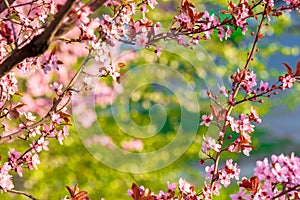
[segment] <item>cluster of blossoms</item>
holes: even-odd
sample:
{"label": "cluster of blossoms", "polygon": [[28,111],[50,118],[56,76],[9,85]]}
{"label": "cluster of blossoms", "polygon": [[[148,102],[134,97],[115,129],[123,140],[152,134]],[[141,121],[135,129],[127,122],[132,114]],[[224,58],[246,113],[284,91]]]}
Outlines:
{"label": "cluster of blossoms", "polygon": [[222,188],[222,184],[225,188],[228,187],[232,180],[234,179],[238,180],[239,179],[240,169],[238,168],[236,162],[234,165],[232,159],[226,161],[226,163],[224,167],[218,170],[217,174],[214,174],[215,166],[214,164],[205,168],[205,170],[207,173],[205,177],[206,180],[211,180],[214,179],[214,175],[218,177],[218,179],[213,186],[206,183],[206,181],[204,183],[204,187],[202,190],[202,194],[197,198],[200,200],[205,199],[211,199],[212,195],[213,194],[218,196],[220,195],[220,191]]}
{"label": "cluster of blossoms", "polygon": [[[180,32],[188,34],[189,33],[201,33],[202,31],[203,35],[201,36],[193,36],[192,41],[192,43],[197,44],[199,39],[210,39],[212,34],[214,33],[214,29],[218,31],[218,35],[221,41],[225,38],[225,39],[229,38],[232,31],[229,26],[225,27],[221,23],[219,19],[213,14],[209,14],[207,11],[203,12],[199,12],[187,1],[186,0],[180,11],[180,14],[174,17],[175,22],[176,22],[178,27],[173,30],[175,32]],[[184,44],[181,34],[180,33],[177,37],[177,39],[179,44]]]}
{"label": "cluster of blossoms", "polygon": [[[133,184],[131,189],[129,189],[127,194],[134,199],[143,199],[164,200],[176,200],[183,199],[198,200],[197,193],[196,195],[195,187],[184,179],[180,178],[178,185],[174,183],[167,182],[168,188],[167,192],[165,192],[161,190],[157,195],[149,189],[144,188],[144,186],[139,187],[135,184]],[[178,197],[175,197],[175,192],[178,187],[179,192]]]}
{"label": "cluster of blossoms", "polygon": [[12,96],[18,92],[17,82],[18,84],[18,82],[16,78],[14,73],[9,73],[0,79],[0,83],[1,93],[0,99],[1,107],[5,104],[6,101],[10,100]]}
{"label": "cluster of blossoms", "polygon": [[242,199],[293,199],[300,199],[300,193],[298,188],[300,187],[300,178],[299,174],[300,164],[300,159],[293,154],[292,152],[291,156],[285,156],[282,154],[278,156],[272,155],[270,164],[267,158],[262,161],[257,161],[256,166],[254,170],[254,176],[249,180],[245,178],[239,183],[240,189],[238,193],[231,195],[231,198],[235,200]]}
{"label": "cluster of blossoms", "polygon": [[246,20],[248,17],[253,15],[252,9],[248,2],[248,0],[243,0],[238,2],[240,3],[237,5],[235,5],[231,0],[228,5],[229,12],[234,18],[234,25],[237,27],[241,27],[243,33],[245,34],[248,24],[246,21]]}
{"label": "cluster of blossoms", "polygon": [[[8,162],[6,162],[9,167],[9,171],[5,170],[1,171],[0,176],[4,176],[11,170],[15,170],[20,177],[24,176],[23,175],[23,169],[27,168],[31,170],[37,169],[37,165],[40,164],[39,156],[38,154],[43,150],[47,151],[49,150],[48,146],[50,142],[49,139],[53,138],[59,141],[60,145],[62,142],[69,134],[67,126],[62,124],[69,122],[69,115],[63,110],[58,113],[53,113],[50,118],[52,122],[48,125],[43,123],[43,126],[38,126],[34,128],[30,129],[27,128],[35,122],[36,117],[29,113],[25,113],[24,116],[26,116],[26,121],[19,128],[19,130],[28,129],[28,137],[33,139],[29,149],[24,153],[19,152],[12,148],[8,153]],[[13,189],[13,184],[11,180],[9,187],[8,185],[7,187],[5,182],[0,182],[0,187],[2,188]]]}

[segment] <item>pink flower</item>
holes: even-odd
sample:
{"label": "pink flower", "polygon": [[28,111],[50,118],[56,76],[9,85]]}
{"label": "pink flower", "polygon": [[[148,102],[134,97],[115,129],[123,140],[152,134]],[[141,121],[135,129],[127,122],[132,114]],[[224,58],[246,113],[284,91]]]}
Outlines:
{"label": "pink flower", "polygon": [[210,124],[213,119],[213,115],[211,114],[207,115],[202,115],[202,120],[203,120],[200,124],[200,126],[204,125],[208,127],[209,127]]}
{"label": "pink flower", "polygon": [[154,6],[158,4],[156,0],[147,0],[148,5],[153,9],[156,7]]}
{"label": "pink flower", "polygon": [[157,47],[155,50],[155,53],[157,57],[160,57],[161,53],[160,48],[161,50],[161,47]]}
{"label": "pink flower", "polygon": [[138,139],[133,139],[127,142],[128,141],[122,141],[121,143],[122,149],[129,151],[137,151],[139,152],[143,150],[144,145],[142,140]]}
{"label": "pink flower", "polygon": [[37,153],[38,152],[40,152],[43,148],[46,152],[47,151],[49,150],[48,146],[49,144],[49,140],[45,140],[44,136],[43,138],[42,136],[38,141],[37,143],[38,147]]}
{"label": "pink flower", "polygon": [[14,148],[12,148],[8,153],[8,158],[10,166],[13,168],[17,167],[18,163],[18,160],[21,155],[21,153],[17,151],[16,152]]}
{"label": "pink flower", "polygon": [[261,123],[262,121],[262,120],[259,116],[256,110],[252,107],[251,108],[251,112],[249,117],[251,121],[252,120],[253,120],[257,123]]}
{"label": "pink flower", "polygon": [[5,162],[2,166],[0,170],[0,186],[3,191],[12,190],[10,189],[14,188],[14,185],[11,179],[12,179],[12,175],[11,175],[8,173],[11,169],[11,167],[8,162]]}
{"label": "pink flower", "polygon": [[219,175],[220,183],[224,185],[224,187],[228,187],[231,182],[231,181],[234,177],[237,181],[239,179],[240,169],[238,168],[236,162],[234,165],[232,159],[226,161],[226,164],[224,168],[220,170]]}
{"label": "pink flower", "polygon": [[61,114],[54,113],[51,115],[51,119],[54,124],[61,124],[59,123],[63,122],[63,120],[60,115]]}
{"label": "pink flower", "polygon": [[210,151],[211,150],[215,150],[216,152],[220,152],[221,148],[221,145],[216,143],[216,140],[210,137],[204,137],[204,142],[203,140],[201,151],[205,153],[206,152]]}
{"label": "pink flower", "polygon": [[27,121],[32,122],[34,122],[36,120],[36,116],[35,116],[30,112],[26,113],[24,113],[25,116]]}
{"label": "pink flower", "polygon": [[1,94],[1,101],[5,100],[9,100],[17,91],[18,93],[17,79],[15,77],[15,73],[11,72],[1,78],[0,80]]}
{"label": "pink flower", "polygon": [[260,90],[263,92],[266,92],[270,89],[268,87],[269,83],[267,82],[264,83],[262,80],[260,83],[260,87],[257,89]]}
{"label": "pink flower", "polygon": [[32,159],[31,164],[33,168],[37,169],[38,168],[37,165],[41,163],[40,162],[38,154],[34,154],[32,157]]}
{"label": "pink flower", "polygon": [[243,200],[241,199],[246,200],[251,200],[251,196],[248,194],[246,194],[246,191],[242,188],[240,188],[238,193],[236,194],[231,194],[230,196],[231,200]]}
{"label": "pink flower", "polygon": [[224,94],[227,98],[228,96],[228,92],[224,85],[220,86],[218,83],[218,87],[220,91],[220,94]]}
{"label": "pink flower", "polygon": [[61,95],[62,93],[62,89],[63,85],[56,82],[52,83],[54,84],[50,84],[50,88],[58,95]]}
{"label": "pink flower", "polygon": [[167,184],[168,186],[168,190],[171,191],[175,191],[177,187],[176,183],[170,183],[168,180]]}
{"label": "pink flower", "polygon": [[284,90],[286,88],[291,88],[295,82],[296,79],[293,77],[290,76],[292,75],[285,75],[287,76],[283,77],[282,81],[283,85],[282,84],[283,88],[282,90]]}
{"label": "pink flower", "polygon": [[192,196],[196,195],[196,194],[194,186],[189,183],[185,180],[181,178],[180,177],[179,184],[179,190],[184,194],[190,196],[190,195]]}

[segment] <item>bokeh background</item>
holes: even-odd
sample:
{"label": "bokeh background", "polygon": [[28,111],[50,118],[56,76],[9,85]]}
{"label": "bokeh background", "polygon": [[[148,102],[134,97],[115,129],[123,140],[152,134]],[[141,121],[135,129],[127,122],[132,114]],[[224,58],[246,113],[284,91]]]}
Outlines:
{"label": "bokeh background", "polygon": [[[99,93],[98,98],[99,103],[94,109],[98,123],[107,137],[106,139],[96,137],[82,138],[77,126],[71,127],[70,136],[64,141],[64,145],[60,145],[57,141],[53,141],[49,147],[50,151],[41,153],[40,157],[41,163],[38,170],[24,173],[23,179],[14,174],[15,189],[26,191],[41,199],[60,199],[67,195],[66,185],[72,186],[79,184],[80,189],[87,191],[91,199],[130,199],[127,195],[127,191],[131,186],[133,182],[151,189],[156,193],[161,189],[167,189],[166,181],[177,182],[181,177],[193,183],[199,190],[202,186],[205,165],[200,165],[202,136],[206,134],[214,136],[216,130],[203,127],[198,127],[192,143],[177,160],[159,170],[143,173],[123,172],[104,165],[91,154],[86,147],[87,141],[91,144],[105,146],[109,148],[119,147],[136,153],[156,151],[166,145],[173,140],[181,123],[180,119],[182,107],[188,110],[188,105],[182,105],[170,90],[162,85],[154,84],[148,84],[135,90],[134,95],[130,97],[130,117],[137,124],[141,126],[147,126],[151,121],[149,110],[153,105],[160,104],[165,110],[166,118],[163,127],[154,136],[145,138],[135,138],[120,129],[111,113],[112,103],[117,104],[119,99],[115,95],[122,94],[123,89],[122,81],[118,86],[109,79],[103,79],[98,82],[105,92]],[[130,58],[124,58],[126,66],[121,73],[125,73],[135,67],[150,63],[154,63],[169,67],[178,72],[192,85],[200,106],[200,112],[195,112],[199,123],[201,114],[210,112],[209,105],[210,101],[206,96],[206,89],[217,89],[216,82],[223,83],[229,87],[229,77],[232,72],[245,64],[247,53],[251,47],[254,38],[248,33],[255,30],[258,23],[254,20],[249,20],[250,27],[245,37],[239,29],[226,41],[219,42],[216,32],[211,40],[200,41],[195,49],[180,47],[174,42],[163,42],[159,44],[162,48],[162,54],[158,59],[152,51],[139,49],[126,45],[120,45],[115,51],[116,56],[131,50]],[[222,159],[234,158],[241,168],[241,176],[252,176],[255,161],[274,154],[295,152],[299,157],[299,132],[300,126],[298,114],[300,110],[300,86],[296,83],[294,88],[284,92],[261,105],[253,103],[263,118],[263,124],[257,127],[253,137],[254,145],[257,149],[251,152],[251,157],[234,154],[226,154]],[[275,82],[278,76],[286,72],[282,64],[283,61],[294,67],[299,59],[300,36],[299,38],[300,14],[295,12],[271,19],[270,26],[262,28],[266,35],[258,45],[260,52],[255,55],[255,61],[251,63],[251,67],[257,74],[259,80]],[[163,28],[167,29],[170,25],[174,16],[179,7],[179,1],[165,0],[159,2],[158,8],[148,13],[148,18],[161,22]],[[225,9],[228,0],[210,0],[208,1],[193,1],[199,10],[207,10],[211,13],[215,13],[219,10]],[[221,196],[215,199],[227,199],[229,194],[237,192],[237,185],[233,182],[229,188],[221,191]],[[2,155],[12,147],[27,148],[23,143],[14,143],[1,148]],[[233,114],[248,111],[250,107],[248,102],[237,107]],[[10,194],[1,194],[1,199],[24,199],[24,197]],[[171,79],[166,73],[153,72],[152,76]],[[96,15],[110,12],[103,8]],[[280,5],[283,1],[275,1],[275,5]],[[135,79],[131,79],[132,85],[136,84]],[[137,164],[143,166],[143,161]],[[91,62],[91,66],[98,64]],[[97,136],[97,129],[93,135]],[[74,69],[79,66],[75,64]],[[125,114],[120,111],[120,115]],[[157,127],[152,127],[155,131]]]}

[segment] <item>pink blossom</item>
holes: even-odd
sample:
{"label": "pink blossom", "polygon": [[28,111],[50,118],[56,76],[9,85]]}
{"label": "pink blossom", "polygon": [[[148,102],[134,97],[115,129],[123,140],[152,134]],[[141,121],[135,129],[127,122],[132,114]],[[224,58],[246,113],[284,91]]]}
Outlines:
{"label": "pink blossom", "polygon": [[168,186],[168,190],[171,191],[175,191],[177,187],[176,183],[170,183],[168,180],[167,184]]}
{"label": "pink blossom", "polygon": [[161,53],[161,47],[157,47],[155,50],[155,53],[157,57],[160,57]]}
{"label": "pink blossom", "polygon": [[260,84],[259,88],[257,89],[263,92],[267,92],[269,90],[268,86],[269,84],[270,83],[266,82],[261,81]]}
{"label": "pink blossom", "polygon": [[266,0],[269,6],[273,7],[274,5],[274,0]]}
{"label": "pink blossom", "polygon": [[214,167],[216,165],[212,164],[211,166],[206,166],[205,168],[206,174],[205,179],[207,180],[212,179],[213,175]]}
{"label": "pink blossom", "polygon": [[240,188],[238,193],[236,194],[231,194],[230,196],[231,200],[243,200],[241,199],[246,200],[251,200],[251,196],[248,194],[246,194],[246,191],[242,188]]}
{"label": "pink blossom", "polygon": [[4,119],[1,123],[2,127],[4,130],[5,131],[9,131],[8,127],[9,127],[6,121]]}
{"label": "pink blossom", "polygon": [[179,187],[178,185],[180,192],[181,192],[185,195],[190,196],[192,197],[196,195],[196,194],[194,186],[189,183],[185,180],[181,178],[179,180]]}
{"label": "pink blossom", "polygon": [[3,191],[5,191],[10,190],[14,188],[14,185],[11,179],[12,179],[12,175],[11,175],[8,173],[11,169],[11,167],[8,162],[5,162],[2,166],[0,170],[0,186]]}
{"label": "pink blossom", "polygon": [[296,0],[283,0],[287,2],[285,3],[288,5],[293,5],[298,3],[300,1]]}
{"label": "pink blossom", "polygon": [[62,146],[63,142],[62,141],[69,136],[69,131],[68,126],[64,126],[63,129],[58,131],[56,136],[55,137],[59,142]]}
{"label": "pink blossom", "polygon": [[37,142],[37,146],[39,147],[36,148],[36,152],[40,152],[43,148],[46,152],[47,151],[49,150],[48,145],[49,145],[49,141],[47,139],[46,141],[44,137],[41,137]]}
{"label": "pink blossom", "polygon": [[103,4],[106,6],[115,6],[113,7],[121,6],[121,3],[119,1],[113,0],[108,0]]}
{"label": "pink blossom", "polygon": [[63,85],[56,82],[52,83],[54,84],[50,84],[50,88],[58,95],[61,95],[62,93],[62,89]]}
{"label": "pink blossom", "polygon": [[94,136],[86,140],[86,142],[87,146],[91,147],[93,145],[101,145],[108,148],[109,149],[114,149],[116,147],[115,144],[111,138],[107,136],[100,136],[94,135]]}
{"label": "pink blossom", "polygon": [[2,92],[0,97],[0,101],[7,100],[9,100],[17,91],[18,93],[17,79],[15,77],[15,73],[11,72],[1,78],[0,80],[1,92]]}
{"label": "pink blossom", "polygon": [[211,150],[213,150],[217,152],[220,152],[221,148],[221,145],[216,143],[216,140],[210,137],[204,137],[204,142],[203,140],[201,151],[203,152],[207,152]]}
{"label": "pink blossom", "polygon": [[156,7],[154,6],[158,4],[156,0],[147,0],[148,5],[153,9]]}
{"label": "pink blossom", "polygon": [[224,94],[227,98],[228,96],[228,92],[225,86],[224,85],[220,86],[218,83],[218,87],[220,91],[220,94]]}
{"label": "pink blossom", "polygon": [[282,81],[283,85],[282,84],[283,88],[282,90],[284,90],[286,88],[291,88],[295,82],[297,80],[293,77],[290,76],[292,75],[285,75],[287,76],[283,77]]}
{"label": "pink blossom", "polygon": [[144,145],[142,140],[138,139],[133,139],[129,141],[122,141],[121,144],[122,149],[129,151],[137,151],[139,152],[143,150]]}
{"label": "pink blossom", "polygon": [[53,113],[51,116],[51,121],[55,124],[59,124],[63,122],[63,120],[60,115],[61,114]]}
{"label": "pink blossom", "polygon": [[239,178],[240,170],[237,166],[237,163],[233,164],[233,160],[231,159],[226,161],[226,164],[224,168],[220,170],[219,175],[220,183],[224,185],[224,187],[228,187],[231,182],[231,181],[234,177],[237,181]]}
{"label": "pink blossom", "polygon": [[38,168],[37,165],[41,163],[40,162],[38,154],[34,154],[32,157],[31,164],[33,168],[37,169]]}
{"label": "pink blossom", "polygon": [[203,120],[200,124],[200,126],[205,125],[207,127],[209,127],[210,124],[213,119],[213,115],[211,114],[207,115],[202,115],[202,120]]}
{"label": "pink blossom", "polygon": [[24,113],[25,116],[27,121],[32,122],[34,122],[36,120],[36,116],[35,116],[30,112]]}
{"label": "pink blossom", "polygon": [[259,116],[256,110],[252,107],[251,108],[250,118],[249,116],[250,120],[253,120],[257,123],[261,123],[262,121],[262,120]]}

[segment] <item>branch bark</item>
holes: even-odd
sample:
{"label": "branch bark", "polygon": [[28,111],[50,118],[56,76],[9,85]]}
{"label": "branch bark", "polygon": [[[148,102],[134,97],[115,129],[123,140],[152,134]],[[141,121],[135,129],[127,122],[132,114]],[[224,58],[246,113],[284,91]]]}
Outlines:
{"label": "branch bark", "polygon": [[4,60],[0,66],[0,77],[4,76],[6,74],[17,64],[27,58],[37,56],[45,52],[48,48],[59,28],[62,23],[63,19],[64,19],[75,4],[76,1],[72,0],[67,0],[67,1],[64,6],[60,9],[56,17],[45,30],[44,32],[39,35],[35,36],[29,43],[20,49],[16,49]]}
{"label": "branch bark", "polygon": [[[76,22],[76,19],[72,19],[66,23],[62,23],[63,20],[74,6],[76,1],[72,0],[68,0],[65,4],[59,11],[57,16],[50,24],[45,30],[44,32],[39,35],[35,36],[30,43],[19,49],[15,49],[2,63],[0,66],[0,77],[1,77],[8,73],[13,67],[27,58],[34,57],[43,54],[48,48],[51,43],[58,37],[68,32],[71,28],[75,26]],[[92,11],[96,11],[100,7],[107,1],[105,0],[92,0],[86,4],[91,8]],[[6,9],[6,6],[1,5],[1,9]],[[9,3],[13,3],[13,0],[9,0]]]}
{"label": "branch bark", "polygon": [[16,194],[23,195],[33,200],[39,200],[36,198],[32,195],[22,191],[14,190],[8,190],[6,191],[12,193]]}
{"label": "branch bark", "polygon": [[[5,1],[1,1],[3,2],[0,4],[0,15],[6,8],[7,10],[7,7]],[[10,5],[16,1],[14,0],[7,0],[7,1],[9,4]]]}
{"label": "branch bark", "polygon": [[[76,20],[74,17],[73,19],[63,24],[59,29],[55,36],[57,38],[63,35],[69,31],[70,29],[76,25]],[[92,12],[96,11],[99,8],[108,0],[93,0],[89,2],[85,5],[88,6],[89,6]]]}

